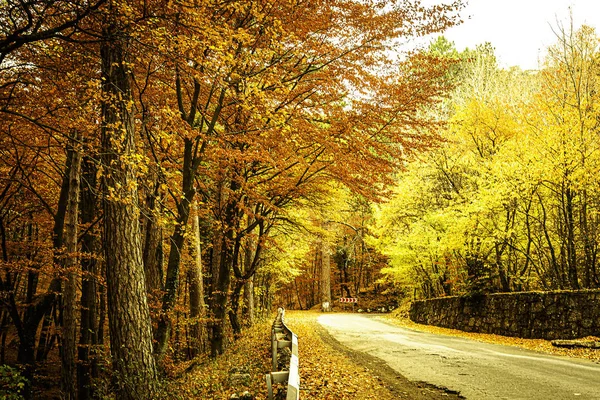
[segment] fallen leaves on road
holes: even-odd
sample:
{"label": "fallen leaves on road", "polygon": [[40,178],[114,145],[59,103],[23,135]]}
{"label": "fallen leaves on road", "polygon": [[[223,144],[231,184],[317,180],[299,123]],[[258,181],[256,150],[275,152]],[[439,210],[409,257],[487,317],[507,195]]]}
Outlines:
{"label": "fallen leaves on road", "polygon": [[382,380],[376,373],[356,364],[347,356],[333,349],[322,340],[318,333],[319,326],[315,319],[320,313],[308,312],[298,312],[288,311],[285,320],[287,326],[298,335],[299,347],[299,357],[301,384],[301,398],[318,400],[323,399],[358,400],[377,399],[382,400],[399,398],[388,390]]}
{"label": "fallen leaves on road", "polygon": [[538,339],[526,339],[489,334],[468,332],[428,325],[417,324],[405,317],[396,316],[394,313],[377,317],[392,324],[407,328],[430,333],[469,338],[480,342],[499,344],[513,346],[535,351],[556,355],[588,359],[596,362],[600,362],[600,350],[596,349],[582,348],[575,348],[571,349],[565,348],[558,348],[552,345],[550,340]]}

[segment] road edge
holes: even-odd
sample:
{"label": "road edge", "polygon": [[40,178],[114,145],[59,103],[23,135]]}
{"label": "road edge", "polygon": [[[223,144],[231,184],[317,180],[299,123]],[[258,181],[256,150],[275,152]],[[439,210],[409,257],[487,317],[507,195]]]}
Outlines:
{"label": "road edge", "polygon": [[357,364],[371,372],[384,382],[389,390],[400,399],[429,400],[466,400],[459,392],[444,387],[440,387],[424,382],[416,382],[408,379],[389,366],[385,361],[369,354],[351,349],[338,341],[317,321],[317,332],[323,342],[335,350],[345,355]]}

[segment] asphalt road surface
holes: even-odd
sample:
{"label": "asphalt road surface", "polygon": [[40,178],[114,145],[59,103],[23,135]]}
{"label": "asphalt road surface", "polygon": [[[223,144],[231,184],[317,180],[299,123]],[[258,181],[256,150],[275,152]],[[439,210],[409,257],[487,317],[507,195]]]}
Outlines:
{"label": "asphalt road surface", "polygon": [[341,344],[354,351],[363,352],[383,360],[393,369],[410,380],[422,382],[460,392],[465,398],[474,400],[497,399],[517,400],[522,399],[558,400],[567,399],[600,399],[600,365],[590,361],[547,355],[514,347],[483,343],[463,338],[425,333],[390,325],[367,316],[352,314],[322,314],[317,321]]}

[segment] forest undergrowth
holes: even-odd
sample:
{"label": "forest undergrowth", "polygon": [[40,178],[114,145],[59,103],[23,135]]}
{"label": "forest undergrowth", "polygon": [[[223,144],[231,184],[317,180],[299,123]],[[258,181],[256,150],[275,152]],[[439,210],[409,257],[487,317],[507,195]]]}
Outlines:
{"label": "forest undergrowth", "polygon": [[[246,329],[241,337],[230,346],[224,354],[215,358],[211,358],[205,355],[191,362],[181,364],[171,372],[173,379],[167,390],[167,399],[228,399],[235,393],[241,394],[246,391],[254,395],[257,400],[268,398],[265,380],[265,374],[270,368],[270,332],[272,321],[268,320],[259,320],[250,328]],[[250,379],[237,379],[234,375],[247,375]]]}

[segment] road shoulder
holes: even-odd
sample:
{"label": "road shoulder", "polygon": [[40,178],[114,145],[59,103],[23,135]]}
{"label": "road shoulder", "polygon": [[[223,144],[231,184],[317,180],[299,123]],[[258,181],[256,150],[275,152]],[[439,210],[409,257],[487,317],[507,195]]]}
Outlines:
{"label": "road shoulder", "polygon": [[373,375],[385,383],[385,385],[398,399],[433,400],[443,400],[464,399],[459,393],[446,388],[442,388],[423,382],[414,382],[409,380],[390,367],[386,362],[378,358],[362,352],[353,350],[342,344],[338,341],[323,327],[317,323],[316,330],[323,342],[336,351],[348,357],[351,361],[360,366]]}

